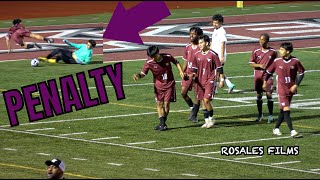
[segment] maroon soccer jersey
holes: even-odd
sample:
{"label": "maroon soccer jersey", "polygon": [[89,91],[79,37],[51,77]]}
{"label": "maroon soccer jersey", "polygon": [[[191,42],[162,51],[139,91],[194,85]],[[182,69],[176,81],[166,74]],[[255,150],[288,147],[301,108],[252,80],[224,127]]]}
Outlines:
{"label": "maroon soccer jersey", "polygon": [[305,69],[300,62],[296,57],[292,57],[288,60],[284,60],[283,58],[278,58],[274,60],[274,64],[273,62],[270,67],[267,69],[267,73],[272,74],[276,71],[277,77],[277,93],[281,96],[289,96],[293,94],[290,92],[290,88],[295,84],[297,73],[302,74],[305,72]]}
{"label": "maroon soccer jersey", "polygon": [[218,56],[214,51],[210,50],[205,54],[201,51],[199,51],[195,54],[196,66],[198,69],[198,81],[202,87],[206,87],[204,86],[211,81],[215,81],[216,73],[216,69],[220,67],[222,67],[220,60]]}
{"label": "maroon soccer jersey", "polygon": [[25,29],[24,25],[21,23],[19,23],[13,26],[9,29],[9,32],[8,35],[10,39],[12,37],[10,36],[18,30],[21,29]]}
{"label": "maroon soccer jersey", "polygon": [[153,73],[153,77],[155,86],[155,88],[161,90],[165,90],[169,89],[172,85],[175,85],[174,76],[172,70],[171,62],[172,63],[177,64],[178,62],[174,57],[169,54],[163,54],[159,54],[162,56],[162,60],[160,62],[156,62],[152,59],[149,56],[148,58],[144,64],[144,65],[141,72],[142,73],[146,75],[147,74],[149,70]]}
{"label": "maroon soccer jersey", "polygon": [[[276,50],[270,47],[268,50],[264,51],[263,51],[260,47],[253,50],[251,56],[249,63],[263,64],[266,70],[270,65],[271,65],[275,58],[277,58],[277,55]],[[262,69],[258,67],[254,69],[257,70],[262,70]]]}
{"label": "maroon soccer jersey", "polygon": [[198,46],[195,48],[192,47],[192,43],[190,43],[185,47],[184,52],[183,58],[187,63],[187,67],[186,72],[187,74],[191,74],[193,69],[193,64],[195,64],[194,59],[194,57],[195,53],[199,51],[201,49]]}

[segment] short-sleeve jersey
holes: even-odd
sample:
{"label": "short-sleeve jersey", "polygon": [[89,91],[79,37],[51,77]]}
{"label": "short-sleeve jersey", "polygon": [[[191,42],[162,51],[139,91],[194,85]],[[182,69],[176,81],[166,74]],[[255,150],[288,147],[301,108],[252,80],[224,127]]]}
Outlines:
{"label": "short-sleeve jersey", "polygon": [[222,67],[220,60],[218,56],[214,51],[210,50],[206,53],[201,52],[203,51],[198,51],[195,55],[196,64],[196,68],[198,68],[198,81],[203,88],[209,81],[215,81],[216,73],[216,69]]}
{"label": "short-sleeve jersey", "polygon": [[[277,53],[276,50],[270,47],[267,50],[263,51],[260,46],[259,48],[255,48],[252,52],[249,62],[250,63],[263,64],[266,70],[269,66],[270,66],[277,57]],[[263,70],[259,67],[256,67],[255,70]]]}
{"label": "short-sleeve jersey", "polygon": [[194,57],[195,53],[199,51],[201,49],[198,46],[195,48],[192,47],[192,43],[190,43],[187,45],[186,46],[184,50],[183,58],[187,63],[186,73],[189,74],[191,74],[193,69],[192,70],[193,64],[195,64],[194,59]]}
{"label": "short-sleeve jersey", "polygon": [[[212,34],[212,40],[211,42],[212,50],[216,52],[217,53],[219,58],[221,59],[221,50],[222,42],[227,42],[227,34],[224,28],[222,26],[218,29],[214,29],[213,33]],[[226,60],[226,55],[227,55],[226,51],[226,47],[225,45],[224,53],[225,57],[224,57]]]}
{"label": "short-sleeve jersey", "polygon": [[7,36],[10,38],[12,37],[10,36],[18,30],[21,29],[25,29],[24,25],[21,23],[17,23],[19,24],[14,25],[10,28]]}
{"label": "short-sleeve jersey", "polygon": [[290,88],[295,84],[297,73],[302,74],[304,74],[305,70],[305,69],[299,60],[295,57],[291,57],[289,60],[285,60],[282,58],[278,58],[274,60],[274,64],[273,62],[270,67],[267,69],[267,73],[272,74],[275,72],[277,75],[277,93],[282,96],[289,96],[293,94],[290,92]]}
{"label": "short-sleeve jersey", "polygon": [[163,56],[162,57],[162,60],[159,62],[154,61],[152,58],[148,57],[148,58],[144,64],[141,73],[145,75],[149,72],[149,69],[151,71],[153,75],[154,87],[160,90],[164,90],[168,89],[173,85],[175,84],[174,77],[172,70],[172,68],[171,63],[175,64],[179,63],[178,62],[172,55],[163,53],[159,55]]}

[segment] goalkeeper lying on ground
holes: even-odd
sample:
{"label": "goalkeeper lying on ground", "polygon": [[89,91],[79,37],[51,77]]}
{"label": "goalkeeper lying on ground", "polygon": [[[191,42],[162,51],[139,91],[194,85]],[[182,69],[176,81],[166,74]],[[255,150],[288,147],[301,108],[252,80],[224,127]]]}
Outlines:
{"label": "goalkeeper lying on ground", "polygon": [[49,54],[48,54],[46,58],[42,57],[37,58],[41,61],[46,61],[52,63],[56,63],[60,61],[61,60],[67,64],[89,64],[92,58],[92,54],[93,54],[92,50],[96,45],[96,41],[94,40],[90,40],[85,44],[80,44],[72,43],[65,39],[62,41],[64,42],[70,46],[71,46],[78,49],[73,52],[72,51],[68,49],[60,48],[54,50]]}

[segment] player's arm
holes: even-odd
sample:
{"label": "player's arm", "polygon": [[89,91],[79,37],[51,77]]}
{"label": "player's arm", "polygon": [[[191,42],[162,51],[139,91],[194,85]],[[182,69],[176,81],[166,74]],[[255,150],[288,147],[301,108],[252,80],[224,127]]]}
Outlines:
{"label": "player's arm", "polygon": [[265,69],[264,64],[258,64],[254,62],[249,62],[250,67],[254,68],[258,68]]}
{"label": "player's arm", "polygon": [[179,62],[178,60],[176,64],[175,64],[179,71],[180,77],[183,78],[184,78],[184,71],[183,71]]}
{"label": "player's arm", "polygon": [[225,82],[223,71],[223,66],[221,66],[217,68],[217,71],[219,75],[220,80],[219,85],[220,88],[223,88],[224,86],[224,80]]}
{"label": "player's arm", "polygon": [[136,81],[139,79],[143,78],[144,76],[145,78],[145,74],[142,72],[134,74],[133,75],[133,80]]}
{"label": "player's arm", "polygon": [[6,44],[8,49],[8,53],[9,53],[11,52],[10,41],[9,33],[6,37],[5,35],[6,40]]}
{"label": "player's arm", "polygon": [[299,73],[296,78],[295,83],[290,89],[291,92],[295,93],[297,92],[297,88],[300,84],[304,77],[305,68],[304,68],[300,62],[298,64],[298,71]]}
{"label": "player's arm", "polygon": [[221,57],[219,57],[222,65],[223,65],[225,60],[224,57],[225,57],[225,53],[226,41],[222,41],[224,42],[221,42]]}
{"label": "player's arm", "polygon": [[81,48],[83,44],[79,44],[73,43],[66,39],[64,39],[63,42],[64,42],[70,46],[74,47],[78,49],[80,49]]}

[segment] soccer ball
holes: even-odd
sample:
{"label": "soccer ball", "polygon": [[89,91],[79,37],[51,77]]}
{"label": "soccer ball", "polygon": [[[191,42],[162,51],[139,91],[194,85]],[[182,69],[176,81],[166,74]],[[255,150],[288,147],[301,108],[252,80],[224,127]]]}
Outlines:
{"label": "soccer ball", "polygon": [[32,67],[36,67],[39,66],[39,60],[35,58],[31,60],[31,65]]}

